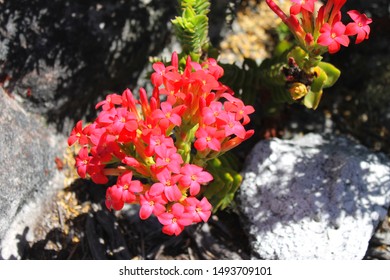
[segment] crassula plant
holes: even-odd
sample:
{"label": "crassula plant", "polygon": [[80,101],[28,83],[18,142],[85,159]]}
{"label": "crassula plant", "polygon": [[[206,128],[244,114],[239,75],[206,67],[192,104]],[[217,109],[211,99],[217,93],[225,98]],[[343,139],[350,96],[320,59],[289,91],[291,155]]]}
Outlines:
{"label": "crassula plant", "polygon": [[95,106],[101,110],[95,121],[83,127],[81,120],[77,123],[68,140],[68,144],[72,145],[77,142],[81,147],[76,158],[76,168],[81,178],[89,178],[97,184],[105,184],[109,182],[109,176],[116,176],[116,183],[106,189],[106,208],[117,210],[122,209],[125,203],[136,203],[140,205],[139,217],[144,220],[154,214],[163,226],[161,231],[170,235],[179,235],[186,225],[208,220],[211,214],[212,206],[202,194],[214,177],[205,168],[208,162],[235,147],[252,135],[254,131],[243,128],[250,120],[248,115],[255,111],[253,107],[245,104],[233,95],[230,89],[217,80],[223,75],[223,70],[214,59],[209,58],[201,64],[193,61],[188,56],[184,69],[180,70],[177,53],[173,53],[170,65],[165,65],[161,62],[154,63],[151,78],[154,89],[150,99],[144,89],[139,89],[139,99],[136,99],[128,88],[121,94],[110,94]]}
{"label": "crassula plant", "polygon": [[342,21],[343,17],[341,10],[347,0],[329,0],[324,3],[316,0],[291,0],[291,5],[287,15],[273,0],[265,0],[268,5],[282,20],[288,27],[295,39],[292,48],[288,48],[279,58],[278,64],[271,65],[265,64],[269,67],[277,68],[271,73],[265,73],[263,80],[272,87],[283,101],[291,103],[298,101],[309,108],[316,109],[318,106],[323,93],[323,89],[333,86],[340,76],[340,72],[336,67],[329,63],[322,61],[322,55],[326,53],[333,54],[338,52],[342,46],[346,47],[350,45],[351,37],[356,37],[355,43],[358,44],[369,38],[371,19],[365,15],[356,10],[347,11],[347,14],[351,21],[345,25]]}

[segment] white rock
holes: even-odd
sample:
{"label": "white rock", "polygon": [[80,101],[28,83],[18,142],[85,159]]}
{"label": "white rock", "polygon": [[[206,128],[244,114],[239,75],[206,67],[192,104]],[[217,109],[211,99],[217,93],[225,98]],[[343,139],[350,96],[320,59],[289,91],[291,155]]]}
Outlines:
{"label": "white rock", "polygon": [[240,189],[239,199],[252,248],[252,258],[269,259],[320,259],[324,260],[337,259],[362,259],[367,249],[369,240],[378,224],[386,215],[390,202],[390,160],[383,155],[371,153],[369,150],[353,141],[343,137],[326,138],[316,134],[310,134],[291,140],[272,139],[258,143],[248,157],[243,173],[244,180]]}

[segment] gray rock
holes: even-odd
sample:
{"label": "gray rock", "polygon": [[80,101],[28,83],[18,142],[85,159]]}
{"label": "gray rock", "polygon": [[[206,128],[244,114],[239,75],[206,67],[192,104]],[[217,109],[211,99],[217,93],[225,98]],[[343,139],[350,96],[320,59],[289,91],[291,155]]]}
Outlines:
{"label": "gray rock", "polygon": [[377,225],[386,215],[390,202],[390,161],[385,156],[374,154],[364,147],[349,139],[342,137],[327,138],[317,134],[310,134],[291,140],[272,139],[258,143],[250,154],[243,172],[244,179],[239,194],[240,208],[244,218],[252,249],[252,258],[273,259],[362,259],[367,249],[368,243]]}
{"label": "gray rock", "polygon": [[8,91],[23,98],[25,110],[46,115],[49,121],[54,122],[65,131],[63,120],[69,117],[74,121],[86,116],[90,118],[95,116],[94,106],[99,98],[112,91],[121,93],[126,87],[134,88],[138,77],[148,60],[149,56],[155,55],[163,48],[171,33],[167,25],[175,13],[176,1],[138,0],[125,1],[107,0],[98,1],[90,0],[81,1],[57,0],[50,1],[40,0],[5,0],[0,6],[0,83],[8,79]]}
{"label": "gray rock", "polygon": [[56,169],[55,158],[63,155],[66,143],[65,138],[58,135],[33,115],[28,113],[0,87],[0,205],[0,258],[19,257],[19,251],[23,246],[23,240],[18,240],[17,236],[28,230],[31,237],[32,228],[39,217],[40,211],[58,188],[64,187],[64,176]]}

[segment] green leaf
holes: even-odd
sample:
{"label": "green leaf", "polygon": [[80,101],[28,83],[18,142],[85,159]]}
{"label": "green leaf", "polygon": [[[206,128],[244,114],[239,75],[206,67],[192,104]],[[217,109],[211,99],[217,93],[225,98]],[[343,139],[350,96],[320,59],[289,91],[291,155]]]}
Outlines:
{"label": "green leaf", "polygon": [[205,169],[212,174],[214,180],[202,188],[202,193],[209,201],[213,207],[213,212],[223,209],[227,207],[233,202],[234,196],[241,184],[242,178],[240,174],[232,168],[236,163],[231,162],[232,158],[226,154],[218,158],[213,159],[207,162],[207,166]]}
{"label": "green leaf", "polygon": [[327,73],[321,68],[320,67],[316,67],[312,69],[316,74],[317,77],[315,77],[312,84],[311,85],[311,90],[315,92],[317,92],[323,89],[325,84],[328,79]]}
{"label": "green leaf", "polygon": [[303,100],[303,103],[307,108],[315,110],[318,106],[322,96],[323,91],[322,90],[315,92],[311,90],[306,94],[306,95]]}
{"label": "green leaf", "polygon": [[326,73],[327,77],[327,78],[323,85],[323,88],[328,88],[334,85],[337,81],[340,76],[341,72],[340,70],[333,65],[329,63],[325,62],[321,62],[317,65]]}
{"label": "green leaf", "polygon": [[326,72],[322,70],[319,66],[313,68],[313,70],[316,74],[317,77],[314,79],[312,84],[311,85],[310,90],[306,95],[303,100],[303,103],[307,108],[312,109],[316,109],[318,106],[322,96],[324,85],[328,79]]}
{"label": "green leaf", "polygon": [[186,56],[190,55],[194,61],[198,61],[203,54],[203,52],[207,52],[209,46],[208,29],[208,19],[207,14],[209,13],[210,1],[208,0],[181,0],[179,2],[182,14],[181,17],[176,17],[172,22],[175,29],[177,39],[178,39]]}

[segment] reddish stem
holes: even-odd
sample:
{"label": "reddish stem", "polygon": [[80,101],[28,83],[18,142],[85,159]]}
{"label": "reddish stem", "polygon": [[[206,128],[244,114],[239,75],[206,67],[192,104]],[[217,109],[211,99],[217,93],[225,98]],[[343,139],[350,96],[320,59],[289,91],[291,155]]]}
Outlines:
{"label": "reddish stem", "polygon": [[289,19],[287,15],[280,9],[281,8],[271,0],[266,0],[266,2],[271,9],[278,15],[286,25],[290,26],[289,23]]}

